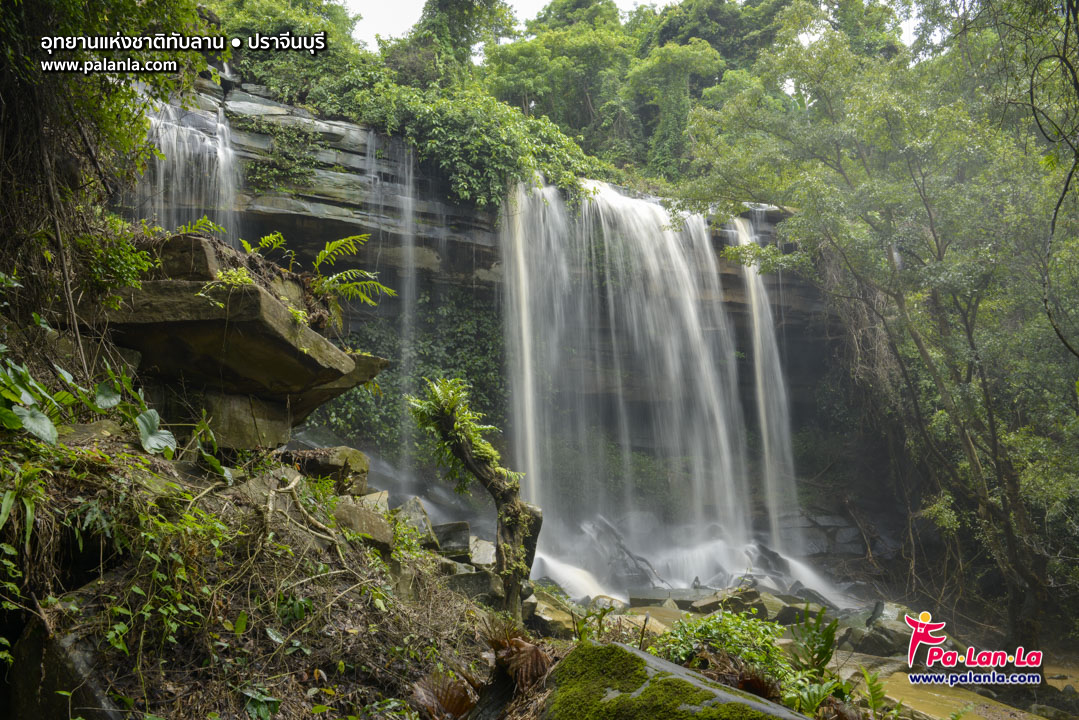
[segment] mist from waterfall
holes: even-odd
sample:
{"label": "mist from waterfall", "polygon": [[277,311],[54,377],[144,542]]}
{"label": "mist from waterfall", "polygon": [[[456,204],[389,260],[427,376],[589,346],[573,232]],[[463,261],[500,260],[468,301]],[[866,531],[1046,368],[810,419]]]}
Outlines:
{"label": "mist from waterfall", "polygon": [[[794,522],[798,509],[791,438],[789,401],[777,342],[775,324],[767,292],[757,264],[743,267],[747,297],[752,319],[752,354],[756,402],[761,448],[761,468],[762,488],[768,510],[769,531],[774,549],[790,551],[798,546],[798,523]],[[734,235],[738,245],[743,246],[758,243],[753,223],[745,218],[734,218],[733,223]]]}
{"label": "mist from waterfall", "polygon": [[133,199],[136,216],[147,219],[172,232],[182,225],[194,223],[204,216],[225,228],[226,241],[237,247],[240,234],[239,215],[236,211],[236,192],[240,184],[239,169],[232,146],[230,128],[222,106],[213,112],[165,104],[149,115],[150,126],[149,139],[160,153],[152,157],[144,174],[137,184]]}
{"label": "mist from waterfall", "polygon": [[[739,390],[735,334],[724,306],[720,270],[706,220],[697,214],[676,220],[657,202],[627,197],[606,184],[589,182],[579,213],[569,209],[556,188],[518,186],[503,220],[507,338],[513,422],[511,440],[516,468],[525,471],[524,495],[544,508],[545,527],[539,543],[550,568],[556,558],[592,573],[601,583],[611,577],[610,558],[594,552],[595,536],[582,543],[579,529],[598,516],[621,536],[619,552],[640,568],[656,557],[675,582],[724,580],[752,566],[747,547],[754,539],[772,546],[785,544],[783,526],[795,504],[786,397],[766,292],[755,269],[745,273],[752,306],[756,382],[762,399],[758,404],[770,459],[761,458],[760,504],[767,520],[753,522],[753,486]],[[672,558],[701,556],[695,570]]]}

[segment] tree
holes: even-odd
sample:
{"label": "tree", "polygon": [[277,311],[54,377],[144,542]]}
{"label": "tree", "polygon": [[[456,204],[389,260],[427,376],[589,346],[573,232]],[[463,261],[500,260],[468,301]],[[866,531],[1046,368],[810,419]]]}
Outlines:
{"label": "tree", "polygon": [[383,44],[383,52],[388,64],[400,72],[402,81],[418,87],[459,85],[472,76],[472,49],[480,42],[495,44],[500,38],[513,36],[515,32],[515,18],[511,9],[504,0],[427,0],[421,18],[404,39]]}
{"label": "tree", "polygon": [[447,477],[457,482],[457,492],[466,492],[471,474],[493,498],[497,515],[496,546],[496,572],[502,580],[505,596],[505,609],[519,621],[521,613],[521,582],[528,577],[542,520],[540,510],[520,499],[520,475],[500,466],[500,455],[483,436],[494,427],[479,424],[480,416],[469,408],[468,386],[460,379],[427,380],[424,398],[408,396],[410,409],[418,425],[437,438],[440,457],[440,462],[447,470]]}
{"label": "tree", "polygon": [[[908,441],[927,462],[928,486],[908,477],[898,491],[923,506],[925,516],[940,515],[941,503],[959,514],[962,522],[951,528],[965,569],[986,548],[1005,585],[1010,630],[1016,642],[1037,643],[1042,615],[1055,597],[1074,596],[1078,577],[1067,559],[1076,544],[1071,532],[1047,529],[1077,516],[1076,500],[1063,501],[1047,514],[1045,496],[1076,491],[1076,465],[1046,452],[1046,443],[1079,448],[1073,378],[1060,352],[1041,352],[1038,364],[1027,360],[1032,344],[1045,342],[1051,330],[1041,319],[1035,281],[1025,271],[1039,247],[1039,218],[1052,201],[1046,191],[1062,174],[1041,164],[1029,123],[1001,123],[984,86],[969,80],[968,62],[983,62],[993,44],[969,47],[974,56],[953,53],[912,65],[905,51],[882,52],[880,42],[864,42],[882,25],[876,13],[846,15],[842,24],[808,4],[795,4],[786,15],[775,47],[763,53],[751,72],[730,72],[708,99],[717,110],[697,109],[690,126],[700,179],[689,184],[687,194],[703,204],[725,198],[731,211],[748,199],[796,209],[780,230],[815,259],[820,283],[849,323],[854,371],[886,411],[902,418]],[[1033,467],[1056,469],[1034,489]],[[950,580],[921,573],[918,584],[940,582],[935,597]]]}
{"label": "tree", "polygon": [[645,98],[654,107],[658,119],[650,138],[648,160],[649,168],[657,174],[670,177],[679,174],[686,141],[685,132],[691,104],[691,81],[697,78],[711,80],[705,84],[711,85],[717,81],[725,63],[718,52],[702,39],[692,37],[686,45],[668,44],[650,51],[648,57],[634,65],[627,76],[627,86],[631,91]]}
{"label": "tree", "polygon": [[[0,212],[0,268],[20,276],[19,298],[5,312],[28,322],[31,311],[53,318],[53,299],[63,299],[65,317],[75,336],[82,374],[88,374],[74,303],[75,268],[92,262],[83,252],[115,253],[111,258],[131,257],[134,252],[127,236],[107,237],[110,225],[96,208],[134,176],[151,151],[146,142],[146,109],[189,87],[206,62],[201,53],[148,48],[142,42],[136,47],[105,49],[83,47],[84,40],[142,38],[158,34],[206,35],[210,29],[191,0],[164,0],[154,3],[114,0],[86,3],[75,0],[12,1],[0,4],[0,30],[4,39],[4,64],[0,74],[0,194],[6,199]],[[144,67],[151,62],[176,63],[173,70],[145,73],[117,60],[134,61]],[[49,71],[42,63],[65,62],[74,64],[75,71]],[[117,63],[109,69],[101,65],[106,61]]]}

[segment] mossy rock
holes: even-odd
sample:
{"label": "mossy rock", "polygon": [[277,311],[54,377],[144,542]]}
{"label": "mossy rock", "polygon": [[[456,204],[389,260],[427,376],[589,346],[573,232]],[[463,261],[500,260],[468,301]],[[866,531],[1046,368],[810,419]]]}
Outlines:
{"label": "mossy rock", "polygon": [[543,715],[544,720],[652,720],[656,718],[667,720],[763,720],[769,718],[804,720],[803,716],[761,698],[712,682],[686,669],[622,644],[601,645],[583,642],[562,660],[551,675],[553,689]]}

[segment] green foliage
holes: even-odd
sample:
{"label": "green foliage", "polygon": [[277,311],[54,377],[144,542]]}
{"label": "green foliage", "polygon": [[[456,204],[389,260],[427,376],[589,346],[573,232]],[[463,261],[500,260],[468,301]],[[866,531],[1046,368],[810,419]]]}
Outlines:
{"label": "green foliage", "polygon": [[[237,0],[223,0],[216,6],[230,34],[279,33],[307,34],[318,28],[328,33],[328,49],[313,58],[301,53],[242,52],[237,64],[245,78],[268,87],[275,97],[285,102],[302,105],[330,117],[341,117],[406,137],[416,150],[419,159],[442,172],[448,178],[451,197],[485,208],[500,208],[509,183],[531,181],[536,171],[563,188],[576,189],[578,176],[596,174],[600,168],[549,120],[527,117],[473,87],[424,90],[396,83],[393,72],[375,56],[361,50],[349,38],[351,23],[342,4],[329,0],[284,6],[265,0],[242,3]],[[414,66],[425,69],[445,60],[445,73],[458,78],[463,73],[458,50],[476,33],[489,33],[506,6],[494,0],[483,2],[432,2],[425,10],[425,28],[417,32],[398,64],[408,65],[413,54],[421,53]],[[278,185],[288,173],[304,172],[306,154],[299,148],[273,167],[255,170],[268,185]],[[429,55],[423,55],[426,42],[432,45]],[[392,60],[395,44],[386,51]],[[443,37],[443,30],[460,38]]]}
{"label": "green foliage", "polygon": [[353,323],[350,335],[343,340],[346,346],[391,359],[393,363],[378,376],[378,389],[357,387],[316,410],[308,423],[326,427],[362,447],[374,448],[379,456],[396,463],[408,455],[421,464],[434,465],[435,447],[427,434],[417,435],[412,423],[403,424],[400,419],[408,414],[403,397],[420,387],[424,377],[460,377],[470,382],[473,407],[499,427],[506,423],[508,408],[504,372],[504,344],[501,318],[490,296],[456,287],[420,293],[416,300],[413,343],[406,348],[394,318],[372,317],[361,323]]}
{"label": "green foliage", "polygon": [[811,614],[807,602],[802,622],[791,628],[793,640],[790,651],[795,669],[806,673],[813,677],[824,678],[830,673],[828,666],[831,661],[836,645],[836,633],[838,626],[838,619],[825,624],[825,609],[821,608],[815,617]]}
{"label": "green foliage", "polygon": [[344,321],[340,300],[372,306],[377,305],[377,298],[396,295],[394,291],[378,282],[376,274],[357,268],[350,268],[333,274],[327,275],[322,272],[322,265],[334,265],[339,258],[353,256],[358,252],[358,248],[369,239],[369,235],[359,235],[328,242],[318,254],[313,264],[314,276],[310,284],[310,289],[315,296],[325,300],[329,303],[330,322],[333,327],[340,330]]}
{"label": "green foliage", "polygon": [[157,264],[147,250],[137,248],[137,242],[147,238],[152,232],[147,226],[135,226],[110,213],[101,212],[94,218],[91,233],[79,236],[74,239],[75,248],[82,262],[80,285],[99,297],[107,308],[118,309],[121,298],[116,291],[127,288],[141,288],[141,277]]}
{"label": "green foliage", "polygon": [[[436,446],[438,465],[446,470],[446,478],[455,482],[458,492],[465,492],[472,478],[471,473],[443,440],[448,437],[466,444],[471,448],[473,457],[479,462],[489,464],[510,482],[517,482],[517,475],[499,465],[501,456],[485,437],[489,433],[497,430],[496,426],[480,424],[483,415],[471,409],[469,401],[469,385],[461,378],[440,378],[435,380],[426,380],[423,396],[408,396],[406,400],[413,417],[419,427],[439,440]],[[443,424],[443,418],[449,418],[448,424]]]}
{"label": "green foliage", "polygon": [[894,720],[899,717],[902,709],[902,701],[890,709],[887,708],[887,698],[883,685],[875,671],[871,673],[861,666],[860,670],[865,684],[864,692],[871,720]]}
{"label": "green foliage", "polygon": [[[1074,368],[1044,316],[1043,272],[1071,272],[1037,260],[1035,271],[1023,258],[1044,257],[1046,218],[1051,216],[1064,169],[1042,163],[1031,123],[1007,104],[983,68],[995,62],[1000,46],[990,33],[965,32],[961,50],[915,61],[896,39],[899,26],[889,6],[841,3],[825,8],[795,2],[782,15],[774,46],[761,54],[751,70],[728,71],[702,107],[694,109],[690,125],[697,176],[683,188],[699,207],[737,214],[748,199],[794,210],[776,232],[812,259],[817,280],[829,293],[848,330],[852,374],[878,418],[903,428],[895,450],[924,460],[931,480],[902,489],[924,488],[923,512],[948,530],[943,539],[960,563],[940,572],[941,586],[958,593],[978,565],[988,562],[1003,574],[1010,601],[1049,607],[1049,586],[1074,602],[1079,599],[1075,576],[1054,560],[1075,550],[1074,536],[1052,521],[1079,515],[1074,493],[1079,432],[1073,398]],[[1073,285],[1057,285],[1060,311],[1077,306]],[[1013,632],[1034,641],[1038,622],[1014,618]],[[1058,227],[1077,227],[1071,204]],[[1057,249],[1072,258],[1069,229]]]}
{"label": "green foliage", "polygon": [[705,646],[713,650],[722,650],[764,670],[782,682],[794,674],[793,668],[777,642],[783,633],[783,628],[777,624],[745,615],[722,612],[690,620],[679,620],[669,631],[658,637],[648,649],[650,653],[679,664],[684,663],[693,656],[698,645]]}
{"label": "green foliage", "polygon": [[246,116],[236,116],[231,119],[232,125],[235,129],[269,136],[271,140],[268,159],[250,161],[244,164],[244,176],[247,186],[257,192],[277,191],[289,192],[308,186],[313,175],[317,153],[326,146],[318,132],[296,124],[281,124],[270,122],[262,118],[253,118]]}
{"label": "green foliage", "polygon": [[805,675],[797,675],[785,684],[783,691],[783,703],[795,710],[814,717],[820,705],[831,696],[836,686],[836,681],[814,682]]}

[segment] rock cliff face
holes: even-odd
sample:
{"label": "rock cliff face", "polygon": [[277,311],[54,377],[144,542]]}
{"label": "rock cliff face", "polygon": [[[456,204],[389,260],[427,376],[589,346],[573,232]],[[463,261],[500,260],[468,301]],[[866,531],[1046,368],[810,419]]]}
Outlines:
{"label": "rock cliff face", "polygon": [[[175,217],[175,207],[161,208],[161,200],[175,205],[187,203],[188,217],[196,219],[215,203],[227,202],[235,213],[232,227],[249,242],[275,230],[282,233],[305,267],[326,242],[350,235],[370,234],[369,241],[351,263],[378,272],[381,281],[395,289],[412,288],[412,296],[434,286],[459,285],[491,301],[492,312],[500,312],[498,299],[504,276],[500,258],[498,216],[448,199],[445,185],[434,169],[415,162],[404,141],[349,122],[316,119],[309,111],[272,101],[261,86],[201,82],[192,107],[176,115],[175,122],[190,132],[201,132],[218,145],[217,155],[229,152],[231,178],[220,178],[215,185],[235,184],[235,191],[208,198],[193,193],[149,199],[158,217]],[[796,423],[813,415],[815,387],[833,353],[834,320],[818,292],[800,280],[770,276],[765,278],[775,315]],[[311,153],[303,181],[282,184],[274,190],[260,190],[243,179],[253,165],[275,161],[274,132],[296,128],[317,140],[319,148]],[[738,332],[742,349],[749,346],[750,310],[741,268],[721,261],[724,302]],[[385,300],[376,312],[384,318],[399,315],[407,297]],[[758,219],[758,233],[769,238],[775,215],[767,214]],[[350,320],[369,318],[372,311],[361,308]],[[753,371],[746,362],[743,385],[748,385]],[[717,249],[728,241],[718,231],[714,239]],[[222,172],[226,168],[212,164],[201,172]]]}

